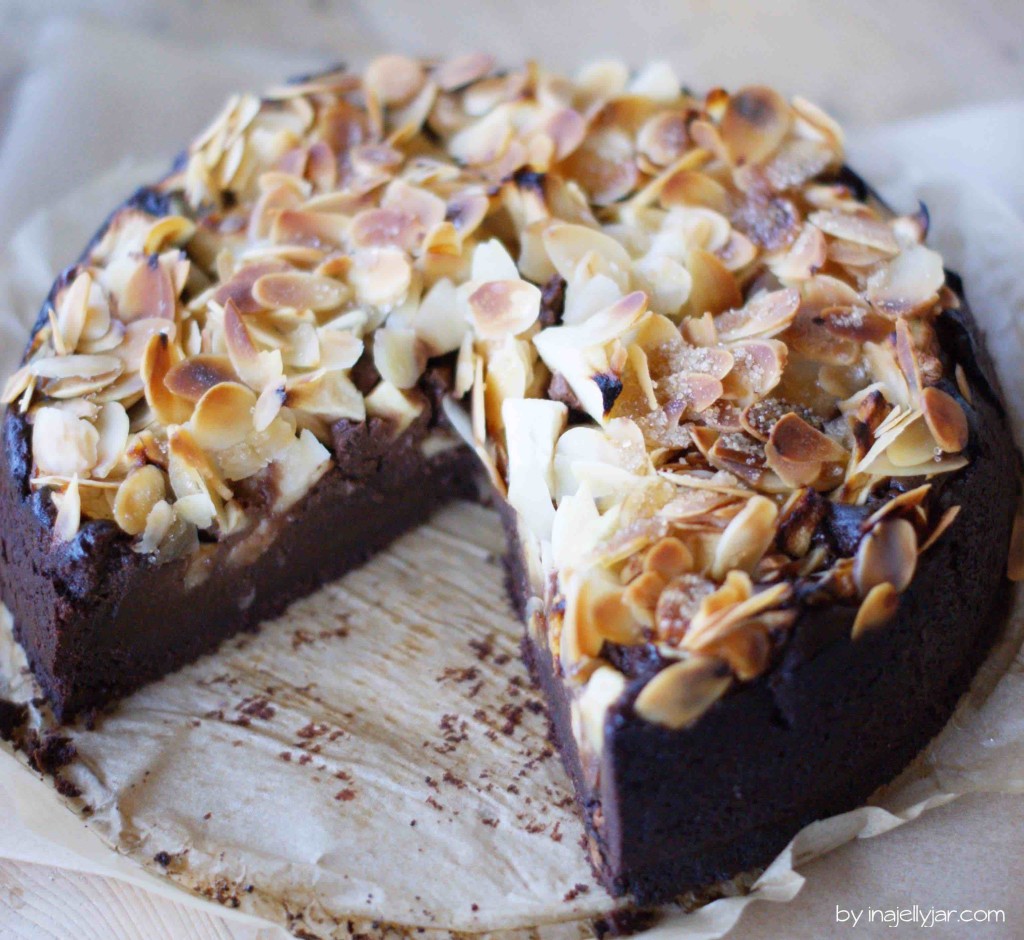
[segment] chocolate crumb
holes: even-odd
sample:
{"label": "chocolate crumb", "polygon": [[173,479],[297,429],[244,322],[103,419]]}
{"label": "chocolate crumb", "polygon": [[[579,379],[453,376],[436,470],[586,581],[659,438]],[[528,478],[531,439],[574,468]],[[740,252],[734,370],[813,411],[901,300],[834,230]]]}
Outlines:
{"label": "chocolate crumb", "polygon": [[582,895],[588,893],[590,889],[588,885],[581,883],[576,883],[563,897],[563,901],[568,902],[574,901]]}
{"label": "chocolate crumb", "polygon": [[333,799],[346,802],[354,800],[356,797],[356,791],[350,788],[341,789],[335,796]]}
{"label": "chocolate crumb", "polygon": [[169,866],[172,860],[172,856],[166,851],[160,851],[154,857],[154,861],[165,868]]}

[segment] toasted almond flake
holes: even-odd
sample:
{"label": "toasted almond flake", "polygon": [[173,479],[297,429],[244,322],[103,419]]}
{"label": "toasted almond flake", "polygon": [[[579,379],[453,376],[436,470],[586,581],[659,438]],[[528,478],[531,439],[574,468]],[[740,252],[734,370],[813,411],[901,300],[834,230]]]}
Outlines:
{"label": "toasted almond flake", "polygon": [[855,617],[851,633],[851,639],[855,640],[868,633],[881,627],[893,617],[899,607],[899,591],[891,584],[884,582],[875,585],[867,592]]}
{"label": "toasted almond flake", "polygon": [[533,325],[540,313],[541,292],[533,285],[521,280],[488,281],[478,286],[467,297],[470,321],[478,336],[484,339],[496,339],[521,333]]}
{"label": "toasted almond flake", "polygon": [[653,545],[645,555],[643,564],[644,570],[656,573],[667,581],[691,570],[694,563],[693,554],[680,539],[673,537],[666,537]]}
{"label": "toasted almond flake", "polygon": [[331,278],[296,271],[264,274],[252,286],[252,297],[260,304],[268,309],[286,307],[311,310],[319,312],[338,308],[347,298],[349,292],[344,285]]}
{"label": "toasted almond flake", "polygon": [[927,426],[939,448],[946,453],[958,453],[966,448],[969,437],[969,428],[964,411],[954,398],[936,387],[928,386],[921,391],[920,399],[921,407]]}
{"label": "toasted almond flake", "polygon": [[718,542],[711,571],[713,578],[721,579],[734,570],[751,571],[775,537],[775,525],[778,515],[778,508],[772,500],[759,495],[751,498],[724,530]]}
{"label": "toasted almond flake", "polygon": [[169,320],[173,320],[175,315],[176,294],[170,273],[155,255],[150,255],[139,262],[120,294],[118,300],[118,315],[122,321],[129,323],[135,320],[155,318]]}
{"label": "toasted almond flake", "polygon": [[793,288],[761,294],[742,307],[720,314],[714,321],[720,340],[726,342],[757,336],[762,337],[774,336],[786,329],[794,321],[800,302],[799,293]]}
{"label": "toasted almond flake", "polygon": [[687,259],[687,266],[692,279],[692,288],[686,306],[690,316],[698,316],[708,313],[715,315],[742,305],[742,298],[735,278],[726,266],[714,254],[698,248],[691,251]]}
{"label": "toasted almond flake", "polygon": [[288,448],[274,461],[277,471],[278,493],[274,508],[279,512],[287,510],[306,494],[324,474],[331,465],[330,453],[315,437],[308,429],[304,429]]}
{"label": "toasted almond flake", "polygon": [[155,506],[164,499],[166,489],[163,475],[157,467],[147,464],[130,472],[118,489],[115,497],[113,509],[115,521],[121,529],[130,535],[138,535],[146,529],[149,516]]}
{"label": "toasted almond flake", "polygon": [[60,542],[70,542],[76,535],[80,527],[82,508],[78,477],[76,473],[60,497],[58,511],[55,518],[53,529],[55,539]]}
{"label": "toasted almond flake", "polygon": [[9,404],[16,400],[29,390],[35,380],[30,363],[21,367],[10,376],[5,384],[0,401],[4,404]]}
{"label": "toasted almond flake", "polygon": [[85,475],[96,465],[99,434],[93,425],[87,421],[54,407],[41,407],[35,411],[32,420],[32,453],[35,464],[40,473],[70,477],[76,474]]}
{"label": "toasted almond flake", "polygon": [[784,416],[774,425],[769,441],[783,459],[799,462],[817,462],[844,461],[848,453],[841,445],[809,424],[795,413],[791,413]]}
{"label": "toasted almond flake", "polygon": [[405,297],[411,282],[412,269],[404,253],[394,248],[372,248],[359,251],[355,254],[350,280],[360,302],[374,306],[383,307],[398,304]]}
{"label": "toasted almond flake", "polygon": [[717,658],[695,655],[671,665],[656,674],[642,689],[635,702],[636,713],[647,721],[664,726],[672,730],[680,730],[694,723],[723,695],[732,681],[725,663]]}
{"label": "toasted almond flake", "polygon": [[230,447],[246,439],[254,429],[253,412],[257,397],[248,387],[232,381],[226,381],[217,384],[208,389],[198,401],[189,423],[196,444],[205,450],[216,451]]}
{"label": "toasted almond flake", "polygon": [[709,175],[696,170],[682,169],[673,173],[665,180],[658,193],[659,203],[666,208],[681,206],[698,206],[705,207],[724,214],[729,212],[732,202],[728,190],[720,183]]}
{"label": "toasted almond flake", "polygon": [[946,281],[941,256],[936,252],[919,245],[914,245],[903,250],[868,278],[866,298],[882,312],[896,316],[909,316],[937,302],[937,293]]}
{"label": "toasted almond flake", "polygon": [[147,402],[159,420],[168,425],[181,423],[188,420],[191,410],[191,403],[173,393],[167,386],[165,380],[171,368],[181,362],[181,354],[177,347],[172,345],[165,334],[157,333],[150,337],[145,350],[140,368]]}
{"label": "toasted almond flake", "polygon": [[92,470],[92,476],[102,479],[107,477],[124,453],[127,445],[130,421],[124,408],[119,402],[108,402],[100,408],[94,424],[98,435],[96,463]]}
{"label": "toasted almond flake", "polygon": [[912,579],[917,563],[917,538],[913,525],[905,519],[893,519],[887,518],[878,523],[869,533],[862,538],[854,561],[854,578],[859,590],[863,596],[874,586],[888,582],[898,592],[904,591]]}
{"label": "toasted almond flake", "polygon": [[494,67],[495,61],[492,55],[476,52],[453,57],[440,64],[433,72],[433,78],[441,89],[445,91],[455,91],[471,83],[487,76]]}
{"label": "toasted almond flake", "polygon": [[112,380],[121,372],[121,362],[117,357],[106,355],[68,355],[36,359],[30,363],[30,372],[38,378],[58,380],[70,378],[90,379],[109,375]]}
{"label": "toasted almond flake", "polygon": [[365,89],[376,96],[383,105],[401,104],[415,96],[422,86],[425,78],[422,66],[416,61],[407,57],[392,54],[378,57],[369,64],[364,73],[363,84]]}
{"label": "toasted almond flake", "polygon": [[91,274],[87,271],[82,271],[74,280],[61,297],[57,310],[55,338],[59,335],[64,348],[64,353],[71,353],[76,350],[83,335],[88,321],[93,282]]}

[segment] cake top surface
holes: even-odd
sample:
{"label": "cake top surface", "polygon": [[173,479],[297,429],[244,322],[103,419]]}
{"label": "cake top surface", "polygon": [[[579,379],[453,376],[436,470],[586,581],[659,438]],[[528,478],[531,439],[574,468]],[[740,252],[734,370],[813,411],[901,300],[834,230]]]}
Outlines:
{"label": "cake top surface", "polygon": [[[955,508],[936,518],[927,510],[934,481],[967,464],[966,377],[946,363],[932,324],[943,307],[955,306],[938,253],[925,246],[927,213],[896,216],[866,196],[843,171],[843,132],[812,103],[761,87],[692,95],[662,63],[632,73],[618,62],[595,63],[569,79],[535,65],[497,72],[490,56],[473,54],[442,62],[383,55],[359,74],[339,69],[231,101],[154,191],[161,212],[126,205],[54,292],[45,319],[2,397],[31,422],[33,489],[48,488],[56,506],[55,539],[72,540],[86,520],[112,520],[154,564],[249,531],[264,517],[285,513],[332,466],[332,432],[341,424],[383,419],[400,435],[428,407],[419,386],[430,363],[451,365],[446,412],[515,510],[535,568],[551,649],[590,701],[605,702],[621,693],[624,677],[602,654],[611,646],[649,645],[671,662],[639,695],[637,711],[668,726],[681,727],[732,682],[760,675],[797,613],[796,594],[859,604],[855,635],[885,622],[913,577],[918,556],[955,520]],[[860,507],[858,535],[845,550],[814,537],[827,507]]]}

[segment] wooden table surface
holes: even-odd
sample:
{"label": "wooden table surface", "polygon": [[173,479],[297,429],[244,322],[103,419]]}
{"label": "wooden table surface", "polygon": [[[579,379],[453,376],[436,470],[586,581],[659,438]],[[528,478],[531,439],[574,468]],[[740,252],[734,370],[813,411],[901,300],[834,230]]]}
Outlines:
{"label": "wooden table surface", "polygon": [[[55,17],[80,16],[211,52],[228,43],[271,48],[315,63],[390,49],[428,53],[487,48],[509,62],[532,56],[570,70],[588,59],[615,55],[635,64],[654,57],[672,60],[681,76],[697,85],[767,82],[814,99],[850,125],[862,126],[968,105],[1024,98],[1024,3],[1019,0],[846,0],[773,0],[768,4],[731,0],[675,0],[611,4],[570,0],[479,0],[471,4],[444,0],[346,3],[339,0],[245,0],[144,2],[140,0],[0,0],[0,160],[4,151],[5,126],[21,81],[33,71],[32,38]],[[806,868],[811,880],[797,900],[787,905],[750,906],[731,938],[814,938],[807,925],[842,903],[848,885],[868,886],[881,907],[891,903],[1005,909],[1006,925],[972,929],[971,936],[1024,937],[1024,897],[986,897],[984,885],[992,865],[1011,870],[1024,868],[1023,799],[979,796],[966,798],[878,839],[850,844]],[[274,933],[232,924],[124,883],[40,865],[0,860],[0,938],[222,938],[264,940]],[[962,897],[935,896],[929,862],[938,845],[961,853],[964,874]],[[36,205],[7,194],[2,232],[10,232]],[[911,848],[919,857],[894,880],[888,858],[905,857]],[[67,189],[84,181],[66,160],[59,184]],[[888,936],[892,929],[859,927],[857,936]]]}

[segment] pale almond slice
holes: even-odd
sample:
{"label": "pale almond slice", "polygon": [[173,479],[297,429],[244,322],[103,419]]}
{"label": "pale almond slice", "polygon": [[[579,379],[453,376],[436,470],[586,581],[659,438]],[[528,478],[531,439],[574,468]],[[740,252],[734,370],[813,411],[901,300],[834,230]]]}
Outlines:
{"label": "pale almond slice", "polygon": [[867,299],[882,312],[894,316],[910,316],[937,302],[938,292],[945,282],[941,255],[918,244],[905,249],[869,277],[866,292]]}
{"label": "pale almond slice", "polygon": [[722,660],[712,657],[693,655],[660,671],[642,689],[635,702],[635,708],[638,715],[647,721],[675,730],[680,730],[694,723],[726,692],[732,681],[728,668]]}
{"label": "pale almond slice", "polygon": [[350,295],[346,286],[331,278],[296,271],[265,274],[255,281],[252,287],[252,294],[257,303],[268,309],[283,308],[308,309],[317,312],[327,311],[340,307]]}
{"label": "pale almond slice", "polygon": [[832,237],[875,249],[886,255],[895,255],[900,247],[889,225],[882,220],[864,213],[844,212],[833,210],[816,211],[808,217],[808,221]]}
{"label": "pale almond slice", "polygon": [[387,106],[404,103],[415,96],[425,82],[425,73],[420,63],[411,58],[395,54],[387,54],[374,59],[367,67],[363,75],[363,86],[366,91],[376,96],[381,103]]}
{"label": "pale almond slice", "polygon": [[151,255],[140,261],[118,297],[118,315],[121,320],[127,323],[134,320],[155,318],[169,320],[174,320],[176,303],[176,291],[170,274],[164,265],[160,264],[157,257]]}
{"label": "pale almond slice", "polygon": [[523,280],[487,281],[474,287],[465,300],[469,313],[469,319],[477,335],[484,339],[499,339],[520,334],[533,325],[540,313],[541,293],[537,287]]}
{"label": "pale almond slice", "polygon": [[349,280],[360,302],[378,307],[392,306],[401,302],[409,290],[412,274],[412,268],[405,254],[395,247],[363,249],[355,253]]}
{"label": "pale almond slice", "polygon": [[116,357],[108,355],[67,355],[36,359],[29,364],[31,373],[38,378],[56,380],[72,378],[91,379],[109,375],[111,380],[119,375],[122,369],[121,361]]}
{"label": "pale almond slice", "polygon": [[76,350],[84,332],[87,323],[93,284],[92,275],[87,271],[82,271],[74,280],[61,297],[57,308],[55,341],[58,334],[61,339],[64,354],[71,353]]}
{"label": "pale almond slice", "polygon": [[963,451],[967,445],[969,437],[969,428],[965,413],[957,401],[949,395],[936,387],[928,386],[921,391],[920,402],[925,421],[931,434],[939,448],[946,453],[957,453]]}
{"label": "pale almond slice", "polygon": [[130,424],[127,413],[122,405],[117,402],[104,403],[100,409],[94,424],[98,435],[96,463],[92,471],[92,477],[103,479],[109,475],[124,453],[127,446]]}
{"label": "pale almond slice", "polygon": [[731,571],[740,570],[750,572],[766,551],[775,537],[778,508],[772,500],[762,496],[755,496],[750,499],[744,507],[732,520],[722,533],[717,545],[711,571],[712,577],[721,580]]}
{"label": "pale almond slice", "polygon": [[732,165],[739,167],[763,162],[779,147],[792,125],[792,113],[787,102],[774,90],[761,86],[750,86],[730,96],[720,126],[721,138]]}
{"label": "pale almond slice", "polygon": [[721,342],[729,342],[752,337],[769,337],[774,336],[786,329],[794,320],[800,303],[800,294],[795,289],[790,288],[784,290],[765,293],[758,295],[742,307],[723,313],[716,317],[715,324]]}
{"label": "pale almond slice", "polygon": [[476,52],[453,57],[444,61],[433,71],[433,77],[442,91],[456,91],[471,83],[487,76],[494,67],[495,63],[494,57],[486,53]]}

